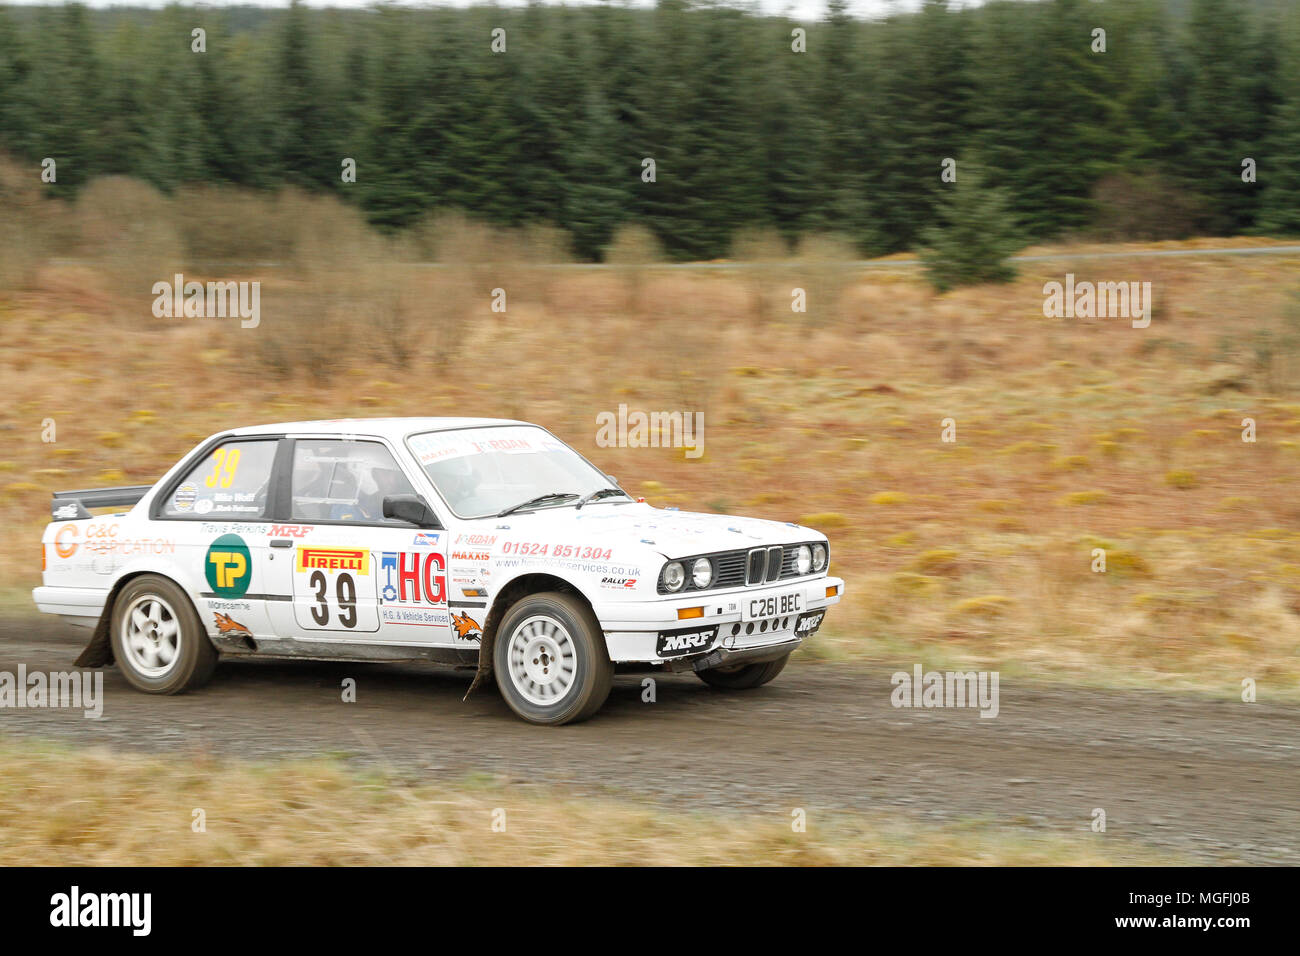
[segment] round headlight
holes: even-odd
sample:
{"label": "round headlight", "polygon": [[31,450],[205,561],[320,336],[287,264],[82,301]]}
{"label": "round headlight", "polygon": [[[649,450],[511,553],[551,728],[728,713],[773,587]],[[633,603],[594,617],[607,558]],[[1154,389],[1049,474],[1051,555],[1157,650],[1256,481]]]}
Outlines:
{"label": "round headlight", "polygon": [[665,566],[663,573],[663,579],[666,589],[674,592],[681,590],[685,582],[685,572],[683,566],[680,562],[671,562]]}
{"label": "round headlight", "polygon": [[826,547],[819,543],[812,546],[812,566],[814,571],[821,571],[826,567],[827,559],[827,552]]}
{"label": "round headlight", "polygon": [[713,574],[713,569],[712,562],[707,558],[702,557],[695,560],[692,569],[692,578],[694,585],[697,589],[704,589],[709,587],[712,582]]}
{"label": "round headlight", "polygon": [[808,545],[800,545],[797,551],[797,572],[801,575],[807,574],[811,569],[813,561],[812,550]]}

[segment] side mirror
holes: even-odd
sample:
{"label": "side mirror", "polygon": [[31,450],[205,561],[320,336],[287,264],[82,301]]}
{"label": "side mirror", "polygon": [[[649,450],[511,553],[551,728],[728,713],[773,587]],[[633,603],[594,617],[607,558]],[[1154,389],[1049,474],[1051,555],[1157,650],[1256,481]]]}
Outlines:
{"label": "side mirror", "polygon": [[405,521],[422,528],[442,529],[442,525],[433,511],[418,495],[400,495],[386,496],[383,500],[383,517]]}

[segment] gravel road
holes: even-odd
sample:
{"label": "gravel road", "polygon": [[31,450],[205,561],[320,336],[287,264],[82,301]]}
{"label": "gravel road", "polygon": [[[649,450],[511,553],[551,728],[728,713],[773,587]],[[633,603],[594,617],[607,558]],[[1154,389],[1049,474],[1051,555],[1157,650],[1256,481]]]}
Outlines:
{"label": "gravel road", "polygon": [[[976,819],[1093,839],[1138,841],[1207,862],[1300,864],[1300,706],[1204,699],[1149,691],[1111,691],[1002,680],[998,717],[984,720],[975,709],[897,709],[890,705],[890,674],[911,664],[852,667],[801,663],[797,660],[766,688],[732,695],[715,692],[690,675],[659,677],[655,703],[642,702],[641,676],[619,677],[605,710],[588,723],[556,729],[532,727],[514,718],[491,685],[462,702],[470,677],[426,665],[245,661],[222,663],[208,688],[170,699],[135,693],[114,667],[105,670],[103,718],[86,720],[80,710],[0,709],[0,733],[181,756],[197,749],[246,759],[342,753],[360,763],[382,763],[429,782],[474,771],[498,774],[512,781],[559,784],[585,793],[612,790],[685,810],[791,813],[793,807],[903,812],[934,822]],[[88,633],[54,622],[0,621],[0,671],[69,670]],[[347,676],[357,679],[357,702],[342,703],[340,686]],[[1089,832],[1094,807],[1107,813],[1106,836]]]}

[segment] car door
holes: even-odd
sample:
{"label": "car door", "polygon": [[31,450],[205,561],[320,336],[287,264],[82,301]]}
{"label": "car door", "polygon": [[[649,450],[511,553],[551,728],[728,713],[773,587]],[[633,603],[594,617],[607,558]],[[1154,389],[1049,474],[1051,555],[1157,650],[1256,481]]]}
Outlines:
{"label": "car door", "polygon": [[291,599],[273,612],[279,633],[299,640],[374,643],[454,644],[447,605],[445,535],[437,530],[420,529],[406,522],[382,517],[384,496],[417,494],[411,479],[388,444],[379,438],[352,436],[295,436],[289,457],[289,478],[283,523],[272,527],[270,547],[286,558],[277,564],[277,581]]}
{"label": "car door", "polygon": [[267,570],[267,517],[271,509],[274,467],[282,445],[280,435],[219,438],[199,456],[194,464],[166,486],[152,507],[151,517],[175,542],[175,559],[199,595],[196,608],[207,629],[229,636],[267,637],[275,634],[268,607],[276,595]]}

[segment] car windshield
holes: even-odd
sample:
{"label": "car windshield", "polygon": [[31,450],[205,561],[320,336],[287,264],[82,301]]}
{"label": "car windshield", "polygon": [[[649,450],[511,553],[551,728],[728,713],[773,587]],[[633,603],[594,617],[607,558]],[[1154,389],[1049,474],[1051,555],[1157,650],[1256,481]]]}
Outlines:
{"label": "car windshield", "polygon": [[[533,426],[495,426],[423,433],[408,437],[407,444],[453,512],[460,518],[476,518],[497,515],[508,509],[526,511],[538,508],[576,504],[582,497],[610,486],[610,479],[567,446],[541,428]],[[627,497],[613,496],[602,501],[626,501]]]}

